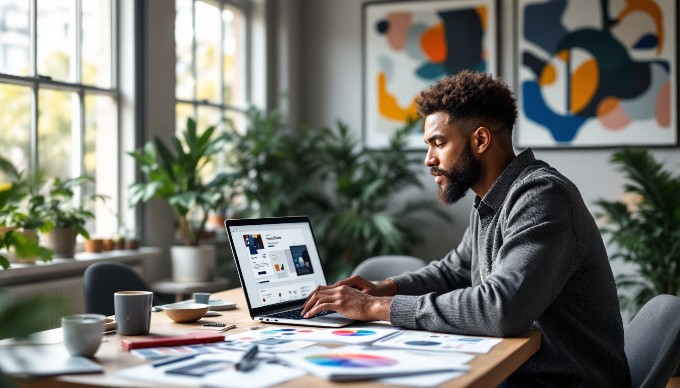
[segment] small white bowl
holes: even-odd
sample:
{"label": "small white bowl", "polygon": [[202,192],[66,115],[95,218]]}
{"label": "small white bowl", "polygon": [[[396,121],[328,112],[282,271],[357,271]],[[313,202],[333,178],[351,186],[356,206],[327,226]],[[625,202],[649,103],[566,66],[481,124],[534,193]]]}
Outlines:
{"label": "small white bowl", "polygon": [[174,322],[181,323],[193,322],[201,319],[206,314],[209,309],[209,305],[196,303],[186,303],[182,302],[180,303],[174,303],[163,306],[165,312]]}

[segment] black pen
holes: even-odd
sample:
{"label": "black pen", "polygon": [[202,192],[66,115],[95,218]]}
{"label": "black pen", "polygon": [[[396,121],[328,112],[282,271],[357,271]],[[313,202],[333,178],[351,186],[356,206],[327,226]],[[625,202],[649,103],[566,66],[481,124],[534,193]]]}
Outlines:
{"label": "black pen", "polygon": [[255,357],[258,352],[258,345],[253,345],[248,349],[247,349],[239,361],[235,365],[236,370],[243,372],[248,371],[252,369],[256,366],[257,362],[256,363]]}
{"label": "black pen", "polygon": [[178,356],[164,359],[151,364],[151,366],[155,368],[158,367],[163,366],[177,362],[185,360],[190,359],[198,355],[198,353],[194,353],[196,354],[193,354]]}

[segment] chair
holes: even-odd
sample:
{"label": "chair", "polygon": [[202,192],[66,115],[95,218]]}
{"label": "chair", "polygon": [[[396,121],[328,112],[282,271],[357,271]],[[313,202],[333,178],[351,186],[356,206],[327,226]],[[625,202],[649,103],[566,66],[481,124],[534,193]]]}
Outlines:
{"label": "chair", "polygon": [[413,256],[395,255],[386,255],[382,256],[377,256],[369,258],[359,263],[352,273],[352,275],[358,275],[368,280],[375,281],[380,280],[406,272],[417,270],[427,264],[424,260]]}
{"label": "chair", "polygon": [[646,303],[630,323],[624,334],[624,346],[630,370],[632,387],[665,387],[680,361],[680,297],[669,295],[658,295]]}
{"label": "chair", "polygon": [[[88,313],[96,313],[108,316],[114,314],[114,302],[113,293],[120,291],[151,291],[149,287],[135,271],[127,265],[115,262],[97,262],[87,267],[84,273],[84,291],[85,311]],[[159,304],[165,304],[154,295],[154,305]]]}

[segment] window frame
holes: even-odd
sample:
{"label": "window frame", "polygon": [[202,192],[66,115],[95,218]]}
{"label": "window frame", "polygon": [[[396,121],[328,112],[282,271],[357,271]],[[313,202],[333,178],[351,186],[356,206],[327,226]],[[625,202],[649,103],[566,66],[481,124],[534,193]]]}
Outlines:
{"label": "window frame", "polygon": [[[19,75],[0,73],[0,84],[30,87],[31,99],[28,172],[36,171],[40,165],[39,123],[40,101],[39,95],[41,90],[52,90],[73,93],[77,96],[77,104],[72,106],[73,117],[71,127],[73,149],[69,177],[76,177],[85,174],[85,136],[86,132],[85,101],[87,96],[104,97],[111,97],[116,105],[116,147],[120,150],[122,133],[120,76],[119,72],[120,30],[120,0],[111,0],[110,5],[111,40],[110,51],[110,89],[83,83],[83,44],[82,40],[83,18],[83,2],[88,0],[74,0],[74,8],[71,16],[74,22],[74,29],[78,32],[72,45],[72,59],[75,63],[71,70],[75,78],[72,82],[53,80],[50,76],[38,74],[38,19],[37,0],[29,0],[29,71],[27,75]],[[124,209],[120,201],[123,189],[121,175],[122,168],[120,151],[114,163],[116,184],[116,196],[111,203],[116,214],[116,231],[121,227],[121,216]],[[80,204],[83,200],[78,189],[75,200]]]}
{"label": "window frame", "polygon": [[[251,59],[252,11],[253,5],[250,1],[240,0],[191,0],[192,6],[192,56],[191,75],[194,81],[193,86],[193,99],[178,98],[175,89],[175,117],[177,120],[177,105],[190,105],[193,110],[193,117],[198,118],[199,109],[203,107],[220,109],[222,118],[226,117],[227,113],[233,112],[238,113],[244,113],[251,102],[252,98],[251,91]],[[243,53],[244,85],[244,103],[246,106],[240,107],[225,103],[224,99],[225,77],[224,71],[219,71],[219,102],[210,101],[206,99],[197,99],[197,63],[196,59],[197,55],[196,28],[196,3],[199,1],[208,2],[219,6],[220,10],[220,25],[219,66],[220,70],[224,68],[224,50],[225,26],[221,15],[227,5],[243,12],[244,22],[243,31],[244,37],[243,46],[244,48]]]}

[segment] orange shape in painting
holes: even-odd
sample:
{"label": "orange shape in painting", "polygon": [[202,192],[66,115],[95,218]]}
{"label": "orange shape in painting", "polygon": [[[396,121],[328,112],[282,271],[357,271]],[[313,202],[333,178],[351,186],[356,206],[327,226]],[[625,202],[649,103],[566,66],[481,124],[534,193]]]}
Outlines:
{"label": "orange shape in painting", "polygon": [[543,69],[540,76],[539,83],[542,86],[544,86],[552,84],[557,79],[555,67],[551,64],[546,64]]}
{"label": "orange shape in painting", "polygon": [[588,60],[581,64],[574,72],[572,76],[571,95],[571,113],[577,113],[584,109],[589,103],[596,92],[599,80],[599,69],[596,60]]}
{"label": "orange shape in painting", "polygon": [[444,25],[440,23],[430,28],[423,33],[421,37],[421,45],[424,53],[433,63],[442,63],[446,59],[447,53],[447,46],[444,31]]}
{"label": "orange shape in painting", "polygon": [[656,3],[650,0],[626,0],[626,5],[616,19],[621,20],[628,16],[630,14],[637,11],[647,13],[653,20],[655,25],[658,42],[657,49],[657,53],[661,53],[664,43],[664,38],[663,17],[661,9]]}
{"label": "orange shape in painting", "polygon": [[665,127],[669,127],[671,123],[671,93],[670,82],[666,81],[659,91],[657,97],[655,109],[655,113],[656,119],[660,126]]}
{"label": "orange shape in painting", "polygon": [[566,62],[569,58],[570,57],[569,52],[568,50],[562,50],[557,53],[557,57],[561,59]]}
{"label": "orange shape in painting", "polygon": [[387,84],[385,72],[380,72],[378,75],[378,105],[380,114],[385,118],[401,122],[406,122],[408,118],[413,118],[417,116],[415,99],[411,103],[407,108],[402,108],[395,97],[387,90]]}
{"label": "orange shape in painting", "polygon": [[631,119],[620,105],[620,102],[618,98],[611,97],[607,97],[600,102],[597,107],[597,117],[604,128],[611,130],[618,130],[626,127],[631,123]]}
{"label": "orange shape in painting", "polygon": [[487,29],[487,7],[483,6],[480,6],[474,9],[478,13],[482,27],[482,30],[486,31]]}

